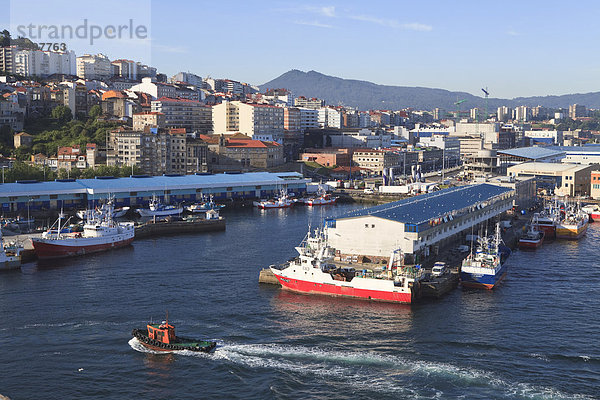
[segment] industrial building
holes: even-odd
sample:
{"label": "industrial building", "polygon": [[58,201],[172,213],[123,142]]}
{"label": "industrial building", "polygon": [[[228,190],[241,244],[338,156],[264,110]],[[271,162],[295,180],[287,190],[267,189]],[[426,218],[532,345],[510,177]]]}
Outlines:
{"label": "industrial building", "polygon": [[437,248],[451,242],[456,242],[459,236],[471,232],[477,225],[500,215],[513,207],[513,199],[515,191],[510,188],[484,183],[454,187],[370,208],[354,211],[335,218],[326,219],[330,245],[342,256],[365,256],[373,258],[387,258],[391,252],[400,249],[402,253],[418,262],[424,256],[435,253]]}
{"label": "industrial building", "polygon": [[590,195],[591,171],[597,168],[597,166],[576,164],[537,162],[529,162],[512,166],[507,169],[507,175],[531,177],[535,177],[537,182],[537,187],[555,190],[556,195],[581,196]]}
{"label": "industrial building", "polygon": [[137,206],[146,205],[153,196],[157,196],[169,203],[193,202],[202,200],[202,196],[212,195],[218,201],[251,199],[265,197],[278,193],[283,188],[295,193],[302,193],[306,191],[306,185],[310,180],[295,172],[274,173],[259,172],[253,173],[212,174],[147,176],[132,176],[127,178],[97,177],[95,179],[59,180],[52,182],[25,181],[0,185],[0,201],[3,212],[15,212],[22,213],[62,209],[69,210],[95,206],[101,201],[113,196],[116,206]]}

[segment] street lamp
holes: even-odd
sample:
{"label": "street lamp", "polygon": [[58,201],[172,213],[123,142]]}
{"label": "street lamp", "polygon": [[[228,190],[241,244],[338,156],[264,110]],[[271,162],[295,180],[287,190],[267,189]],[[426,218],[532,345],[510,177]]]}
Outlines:
{"label": "street lamp", "polygon": [[5,179],[4,170],[6,168],[10,168],[7,166],[1,166],[2,170],[2,181],[3,185],[5,183]]}

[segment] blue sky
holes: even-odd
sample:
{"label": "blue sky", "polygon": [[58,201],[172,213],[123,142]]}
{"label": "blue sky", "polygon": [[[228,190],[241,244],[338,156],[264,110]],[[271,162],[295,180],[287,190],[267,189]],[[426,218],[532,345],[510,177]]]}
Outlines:
{"label": "blue sky", "polygon": [[171,75],[181,70],[193,72],[201,76],[225,77],[255,84],[262,84],[291,69],[312,70],[344,78],[366,80],[380,84],[429,87],[464,91],[479,95],[482,87],[488,87],[492,97],[511,98],[521,96],[546,95],[599,91],[600,55],[597,50],[600,26],[597,22],[600,4],[592,1],[507,1],[499,2],[465,1],[239,1],[144,0],[132,1],[115,0],[89,1],[60,0],[56,1],[0,0],[0,5],[12,6],[11,13],[0,13],[0,26],[30,21],[49,24],[80,23],[84,17],[96,20],[103,26],[132,18],[141,24],[148,25],[149,38],[138,41],[114,40],[99,41],[92,46],[84,41],[68,44],[78,54],[102,51],[112,59],[129,58],[144,61]]}

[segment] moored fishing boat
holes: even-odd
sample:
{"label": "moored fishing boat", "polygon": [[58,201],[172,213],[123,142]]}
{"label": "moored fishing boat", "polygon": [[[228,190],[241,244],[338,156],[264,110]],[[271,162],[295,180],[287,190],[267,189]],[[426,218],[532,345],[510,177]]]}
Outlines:
{"label": "moored fishing boat", "polygon": [[398,256],[398,252],[393,252],[387,265],[378,269],[361,269],[357,270],[351,267],[341,267],[332,263],[334,251],[327,243],[326,233],[324,229],[317,229],[313,234],[309,232],[301,244],[296,249],[299,254],[297,258],[283,264],[270,266],[271,270],[284,289],[307,294],[316,294],[349,297],[388,302],[411,303],[420,297],[420,282],[424,276],[423,271],[419,267],[404,266]]}
{"label": "moored fishing boat", "polygon": [[583,212],[587,213],[589,217],[589,222],[595,222],[600,221],[600,207],[595,204],[591,204],[593,205],[588,205],[581,208]]}
{"label": "moored fishing boat", "polygon": [[147,324],[146,329],[133,329],[132,334],[141,344],[150,349],[157,351],[166,351],[164,352],[186,350],[198,352],[209,352],[216,347],[216,342],[175,336],[175,327],[169,323],[167,314],[167,319],[160,324]]}
{"label": "moored fishing boat", "polygon": [[261,209],[282,208],[288,208],[292,206],[293,202],[288,196],[285,190],[282,190],[279,196],[275,198],[271,199],[256,201],[253,202],[253,205]]}
{"label": "moored fishing boat", "polygon": [[556,239],[562,239],[577,240],[583,236],[587,230],[589,222],[589,217],[587,213],[581,209],[579,203],[575,204],[566,202],[559,206],[559,218],[556,224]]}
{"label": "moored fishing boat", "polygon": [[84,225],[82,232],[64,232],[64,227],[69,221],[62,223],[64,216],[62,212],[53,226],[40,237],[31,239],[37,256],[41,259],[48,259],[75,256],[104,251],[129,245],[134,240],[134,224],[130,222],[116,223],[112,217],[112,206],[109,204],[103,213],[89,216]]}
{"label": "moored fishing boat", "polygon": [[309,198],[304,200],[304,204],[311,206],[327,205],[331,204],[335,204],[338,198],[338,197],[333,196],[325,192],[319,192],[317,196],[315,197]]}
{"label": "moored fishing boat", "polygon": [[524,249],[535,249],[541,246],[544,240],[545,235],[544,232],[535,228],[535,223],[533,220],[528,229],[524,235],[519,239],[518,244],[519,248]]}
{"label": "moored fishing boat", "polygon": [[16,269],[20,268],[21,264],[21,252],[24,247],[15,243],[4,243],[1,231],[0,232],[0,271],[4,271],[9,270]]}
{"label": "moored fishing boat", "polygon": [[507,272],[507,268],[504,263],[506,258],[511,251],[506,248],[501,248],[502,239],[500,233],[500,225],[496,224],[496,233],[493,239],[487,237],[479,238],[476,250],[471,252],[467,258],[462,262],[460,274],[460,280],[463,287],[467,287],[492,289],[503,280]]}
{"label": "moored fishing boat", "polygon": [[149,207],[146,209],[139,209],[135,210],[143,217],[166,216],[177,215],[183,213],[183,207],[179,206],[167,205],[161,203],[159,199],[154,195],[152,199],[149,203]]}
{"label": "moored fishing boat", "polygon": [[205,212],[209,210],[220,210],[226,206],[223,204],[218,204],[214,202],[212,194],[210,196],[208,201],[204,201],[200,203],[196,203],[185,207],[186,210],[193,213],[201,213]]}

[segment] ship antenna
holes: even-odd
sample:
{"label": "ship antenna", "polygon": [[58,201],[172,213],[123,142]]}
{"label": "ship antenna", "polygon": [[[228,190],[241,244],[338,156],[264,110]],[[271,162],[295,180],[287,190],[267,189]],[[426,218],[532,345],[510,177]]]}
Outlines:
{"label": "ship antenna", "polygon": [[166,325],[168,326],[169,325],[168,316],[168,310],[166,310]]}

